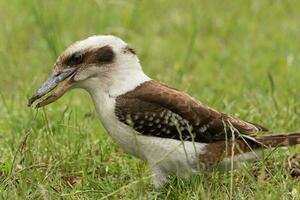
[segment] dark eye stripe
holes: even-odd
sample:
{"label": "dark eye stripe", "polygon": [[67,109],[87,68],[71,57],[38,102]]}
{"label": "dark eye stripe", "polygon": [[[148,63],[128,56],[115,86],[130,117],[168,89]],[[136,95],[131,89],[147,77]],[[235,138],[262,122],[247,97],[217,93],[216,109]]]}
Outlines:
{"label": "dark eye stripe", "polygon": [[101,63],[111,63],[115,57],[115,53],[114,53],[112,48],[109,46],[106,46],[102,47],[96,50],[95,54],[96,60],[95,58],[96,62]]}
{"label": "dark eye stripe", "polygon": [[108,64],[113,62],[116,56],[111,46],[105,45],[107,46],[99,47],[101,48],[88,49],[84,51],[79,51],[75,52],[67,57],[64,58],[62,62],[64,66],[73,66],[80,65],[84,63],[87,65],[92,64],[99,64],[100,67],[103,64]]}

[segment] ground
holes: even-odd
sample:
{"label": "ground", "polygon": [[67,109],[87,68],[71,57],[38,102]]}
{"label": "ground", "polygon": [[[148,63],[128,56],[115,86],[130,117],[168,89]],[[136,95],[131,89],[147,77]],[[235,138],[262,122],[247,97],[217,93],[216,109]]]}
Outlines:
{"label": "ground", "polygon": [[169,84],[186,91],[203,102],[217,109],[237,116],[243,119],[260,123],[278,133],[300,130],[300,50],[299,39],[300,3],[296,0],[251,0],[219,1],[143,0],[106,0],[85,1],[77,0],[53,1],[0,0],[0,176],[0,198],[6,199],[179,199],[300,199],[300,182],[295,172],[291,172],[291,166],[297,158],[289,159],[295,154],[300,152],[300,146],[275,150],[263,160],[258,160],[232,172],[204,172],[186,181],[173,177],[163,189],[157,190],[152,187],[150,170],[145,163],[123,153],[108,136],[97,118],[90,98],[85,92],[78,90],[71,91],[60,100],[42,109],[37,110],[26,107],[27,100],[48,75],[57,56],[63,49],[75,41],[96,34],[114,34],[126,40],[137,52],[146,73],[153,78]]}

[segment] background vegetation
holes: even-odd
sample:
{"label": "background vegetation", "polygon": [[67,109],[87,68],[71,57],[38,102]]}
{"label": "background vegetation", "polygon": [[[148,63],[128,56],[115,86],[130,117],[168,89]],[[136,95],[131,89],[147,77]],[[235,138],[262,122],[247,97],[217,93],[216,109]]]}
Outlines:
{"label": "background vegetation", "polygon": [[66,47],[75,41],[96,34],[114,34],[124,39],[136,49],[147,74],[154,78],[180,88],[213,107],[251,121],[260,122],[275,132],[300,130],[300,47],[299,43],[300,29],[300,2],[296,0],[226,0],[222,1],[212,0],[190,1],[172,0],[131,0],[127,1],[117,0],[54,0],[48,1],[0,0],[0,198],[6,199],[174,199],[300,199],[300,181],[291,176],[290,157],[300,150],[299,146],[275,151],[267,159],[251,163],[245,168],[226,173],[222,172],[205,172],[187,181],[171,178],[169,184],[161,190],[155,190],[150,183],[150,173],[145,163],[123,153],[108,136],[98,120],[89,96],[80,90],[74,90],[52,105],[40,110],[31,109],[26,106],[27,99],[48,75],[57,56]]}

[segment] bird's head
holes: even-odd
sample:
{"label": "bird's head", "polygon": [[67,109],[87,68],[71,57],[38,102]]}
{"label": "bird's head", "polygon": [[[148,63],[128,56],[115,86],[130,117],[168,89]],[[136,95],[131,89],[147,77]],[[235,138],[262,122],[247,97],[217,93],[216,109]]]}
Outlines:
{"label": "bird's head", "polygon": [[110,79],[115,79],[118,71],[124,71],[125,75],[127,71],[141,70],[141,67],[133,49],[129,48],[125,42],[118,37],[107,35],[103,35],[101,36],[91,36],[84,40],[79,41],[73,44],[69,47],[59,56],[54,65],[53,73],[50,76],[29,100],[27,105],[31,106],[35,101],[40,100],[40,102],[36,104],[36,107],[42,107],[55,101],[72,88],[77,87],[85,88],[88,87],[89,80],[94,79],[99,79],[106,80],[108,85]]}

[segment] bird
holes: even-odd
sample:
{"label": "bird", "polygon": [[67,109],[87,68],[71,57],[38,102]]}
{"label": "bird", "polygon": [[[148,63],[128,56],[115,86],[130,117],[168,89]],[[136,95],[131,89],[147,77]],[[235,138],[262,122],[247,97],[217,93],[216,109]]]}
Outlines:
{"label": "bird", "polygon": [[[261,125],[243,120],[236,117],[216,110],[196,99],[184,92],[160,82],[152,79],[144,73],[138,57],[135,50],[120,38],[112,35],[94,35],[74,43],[64,50],[55,62],[52,74],[28,101],[28,106],[42,107],[54,102],[70,90],[74,88],[80,88],[86,90],[90,95],[95,107],[98,116],[104,127],[112,138],[126,153],[145,161],[148,165],[152,175],[152,183],[155,188],[159,188],[165,185],[169,176],[178,176],[185,179],[199,173],[204,170],[219,169],[228,169],[229,163],[242,163],[247,160],[256,158],[260,150],[300,144],[300,132],[296,132],[280,134],[274,134]],[[261,132],[270,132],[267,134],[256,134]]]}

